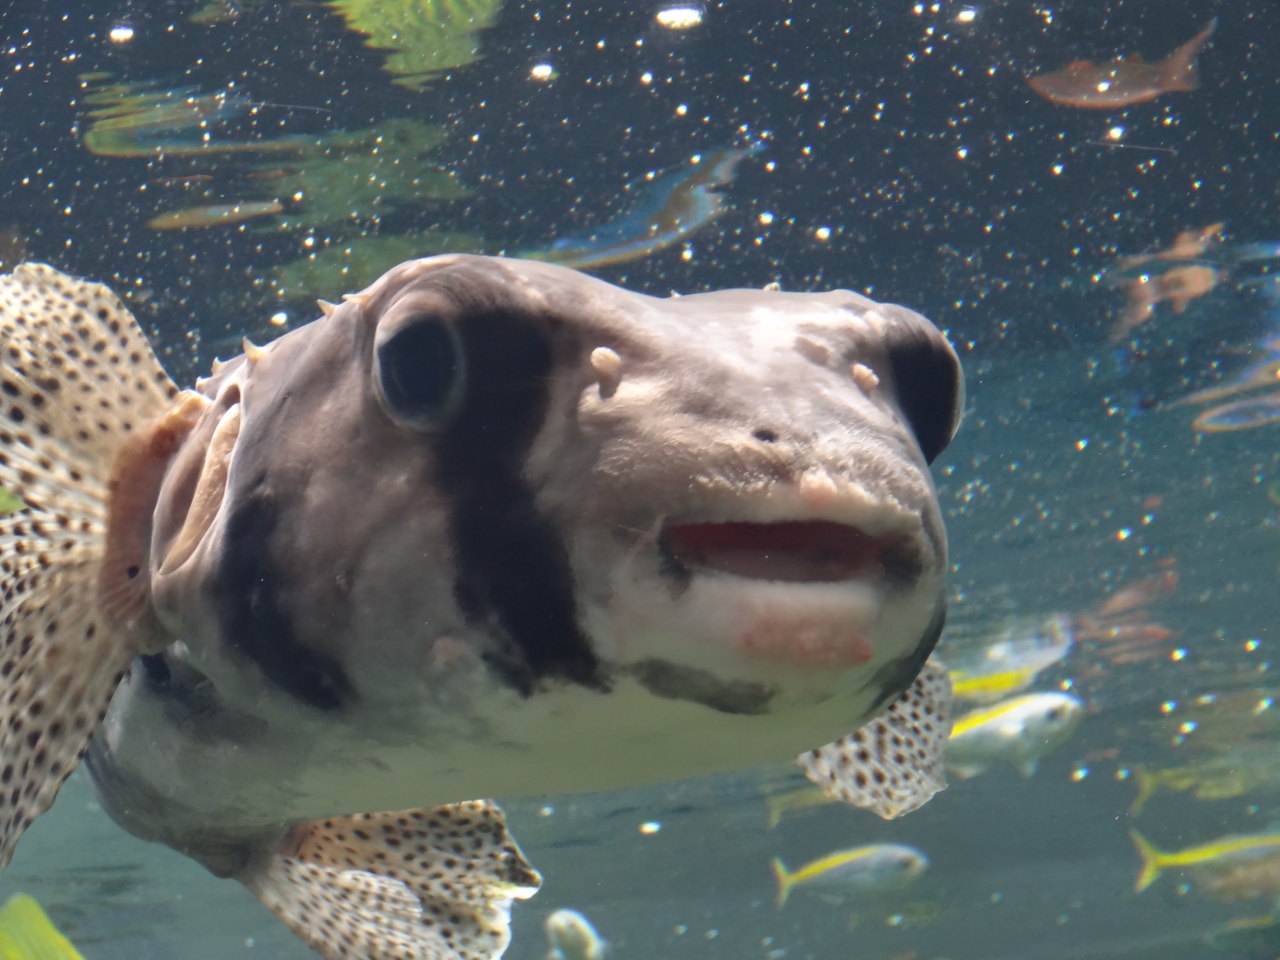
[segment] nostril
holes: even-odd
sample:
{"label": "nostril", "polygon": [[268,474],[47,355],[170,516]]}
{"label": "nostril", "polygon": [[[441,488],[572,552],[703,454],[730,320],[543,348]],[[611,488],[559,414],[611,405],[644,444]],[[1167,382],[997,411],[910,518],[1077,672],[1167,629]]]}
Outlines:
{"label": "nostril", "polygon": [[772,443],[776,442],[778,438],[775,431],[766,428],[762,428],[756,430],[753,434],[754,438],[764,443]]}

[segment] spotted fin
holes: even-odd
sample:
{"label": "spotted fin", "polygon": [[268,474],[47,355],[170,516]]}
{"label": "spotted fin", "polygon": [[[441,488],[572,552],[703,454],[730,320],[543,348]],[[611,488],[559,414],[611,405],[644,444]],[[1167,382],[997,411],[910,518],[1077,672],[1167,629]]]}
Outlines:
{"label": "spotted fin", "polygon": [[888,820],[916,810],[946,786],[943,755],[952,727],[951,691],[948,671],[931,658],[908,690],[881,716],[846,737],[797,757],[797,763],[825,795],[871,811]]}
{"label": "spotted fin", "polygon": [[497,960],[510,942],[509,919],[511,900],[532,897],[542,882],[507,831],[502,810],[490,801],[472,801],[428,809],[362,815],[301,824],[294,828],[283,845],[257,856],[239,878],[263,904],[326,960]]}
{"label": "spotted fin", "polygon": [[[24,509],[0,520],[0,867],[8,863],[17,839],[35,817],[51,805],[58,790],[83,755],[133,654],[152,637],[147,630],[135,631],[148,607],[131,555],[133,540],[115,546],[124,561],[113,580],[107,569],[109,516],[115,509],[110,491],[122,481],[113,471],[128,446],[150,441],[148,425],[170,407],[178,391],[160,366],[132,315],[105,287],[75,279],[41,264],[24,264],[0,279],[0,486],[23,501]],[[138,488],[124,483],[126,502]],[[132,536],[149,535],[149,524]]]}

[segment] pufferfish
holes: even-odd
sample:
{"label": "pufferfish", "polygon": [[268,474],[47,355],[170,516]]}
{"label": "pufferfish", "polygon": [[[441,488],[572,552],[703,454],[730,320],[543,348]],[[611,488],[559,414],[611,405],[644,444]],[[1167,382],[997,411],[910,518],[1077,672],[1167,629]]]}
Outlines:
{"label": "pufferfish", "polygon": [[508,946],[510,905],[540,885],[490,797],[606,790],[743,767],[791,755],[831,794],[891,817],[916,807],[944,785],[940,756],[951,726],[947,673],[927,659],[943,627],[946,538],[927,464],[952,440],[963,404],[960,363],[944,336],[919,314],[853,294],[732,290],[659,300],[554,265],[469,255],[409,261],[265,347],[252,346],[183,392],[167,376],[133,317],[105,287],[29,263],[0,278],[0,481],[26,508],[0,521],[3,646],[0,656],[0,864],[82,758],[104,810],[128,832],[172,847],[247,888],[324,958],[493,960]]}

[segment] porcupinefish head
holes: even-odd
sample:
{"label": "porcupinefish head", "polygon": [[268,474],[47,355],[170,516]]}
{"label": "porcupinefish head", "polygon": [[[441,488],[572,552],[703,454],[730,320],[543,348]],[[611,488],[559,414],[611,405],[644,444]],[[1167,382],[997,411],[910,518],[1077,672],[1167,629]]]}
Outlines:
{"label": "porcupinefish head", "polygon": [[467,667],[526,698],[570,684],[606,695],[621,683],[638,683],[660,697],[688,699],[718,711],[758,714],[803,708],[838,693],[867,692],[866,707],[895,697],[917,669],[941,625],[945,536],[926,466],[956,428],[960,379],[955,356],[940,334],[918,315],[843,292],[817,295],[734,291],[657,300],[544,264],[448,256],[404,264],[317,321],[221,367],[199,390],[209,405],[168,466],[154,508],[144,503],[136,524],[153,523],[149,561],[151,602],[168,635],[180,637],[225,696],[271,688],[326,712],[416,703],[441,672],[461,677]]}
{"label": "porcupinefish head", "polygon": [[[944,338],[923,316],[844,291],[799,294],[736,290],[657,300],[551,264],[451,255],[403,264],[309,324],[221,365],[187,392],[170,382],[133,319],[107,289],[31,264],[0,278],[0,349],[6,422],[0,430],[0,483],[27,507],[0,522],[4,660],[0,673],[0,863],[84,754],[105,809],[132,832],[163,841],[240,880],[326,957],[342,954],[307,910],[353,897],[343,864],[364,872],[369,896],[450,917],[450,876],[484,889],[484,912],[468,928],[492,958],[506,945],[505,904],[536,889],[536,876],[507,836],[497,808],[468,797],[600,790],[776,760],[861,729],[797,759],[833,795],[895,816],[937,791],[948,729],[945,670],[925,662],[943,627],[946,538],[927,464],[951,441],[963,403],[959,360]],[[329,927],[376,944],[400,920],[358,922],[344,908]],[[408,844],[420,859],[389,872],[381,867],[392,844]]]}

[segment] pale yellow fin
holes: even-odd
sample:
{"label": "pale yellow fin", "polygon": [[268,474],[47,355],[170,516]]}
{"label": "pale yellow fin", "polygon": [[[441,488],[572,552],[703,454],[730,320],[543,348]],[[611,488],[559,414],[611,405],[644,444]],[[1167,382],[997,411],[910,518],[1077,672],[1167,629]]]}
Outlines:
{"label": "pale yellow fin", "polygon": [[502,810],[490,801],[473,801],[428,809],[363,815],[302,824],[295,828],[282,848],[261,852],[238,878],[290,929],[327,960],[497,960],[510,942],[509,919],[511,900],[531,897],[542,882],[507,831]]}
{"label": "pale yellow fin", "polygon": [[[0,865],[7,865],[17,839],[37,815],[47,809],[85,751],[139,642],[127,625],[141,618],[138,569],[127,573],[138,561],[129,559],[113,582],[104,572],[113,473],[126,447],[149,441],[148,428],[178,394],[128,310],[104,287],[72,278],[41,264],[22,264],[0,282],[0,485],[23,500],[27,508],[0,521]],[[104,609],[102,595],[109,588],[123,620]],[[147,530],[142,529],[118,546],[122,558]],[[137,491],[125,482],[126,499]]]}
{"label": "pale yellow fin", "polygon": [[1142,810],[1146,803],[1159,787],[1158,776],[1140,764],[1134,767],[1134,775],[1138,789],[1138,793],[1131,805],[1129,812],[1129,816],[1137,816]]}
{"label": "pale yellow fin", "polygon": [[1142,868],[1135,884],[1135,892],[1141,892],[1151,885],[1159,876],[1163,870],[1163,854],[1135,830],[1131,829],[1129,833],[1134,844],[1142,860]]}
{"label": "pale yellow fin", "polygon": [[781,858],[774,858],[771,862],[771,868],[778,889],[775,901],[777,907],[781,909],[787,901],[793,881],[791,876]]}
{"label": "pale yellow fin", "polygon": [[795,758],[807,777],[829,796],[892,819],[917,809],[946,785],[943,754],[952,729],[952,711],[950,679],[944,666],[930,660],[909,688],[885,713],[847,737]]}
{"label": "pale yellow fin", "polygon": [[12,895],[0,911],[0,956],[6,960],[83,960],[80,954],[53,924],[35,899],[23,893]]}

